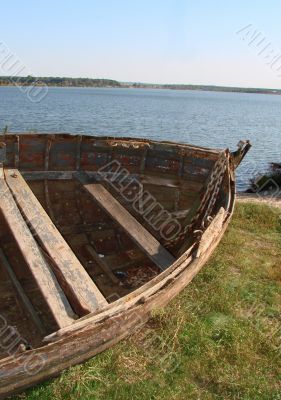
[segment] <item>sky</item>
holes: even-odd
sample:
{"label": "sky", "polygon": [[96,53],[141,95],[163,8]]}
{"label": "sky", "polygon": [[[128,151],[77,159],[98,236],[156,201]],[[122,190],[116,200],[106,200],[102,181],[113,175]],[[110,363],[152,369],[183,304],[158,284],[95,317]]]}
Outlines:
{"label": "sky", "polygon": [[[8,2],[1,1],[0,44],[5,46],[32,76],[56,76],[106,78],[127,82],[138,82],[219,85],[247,87],[276,88],[281,89],[281,27],[280,23],[281,7],[280,0],[257,1],[241,0],[129,0],[55,0],[24,0],[15,0]],[[0,75],[10,75],[8,70],[0,56]]]}

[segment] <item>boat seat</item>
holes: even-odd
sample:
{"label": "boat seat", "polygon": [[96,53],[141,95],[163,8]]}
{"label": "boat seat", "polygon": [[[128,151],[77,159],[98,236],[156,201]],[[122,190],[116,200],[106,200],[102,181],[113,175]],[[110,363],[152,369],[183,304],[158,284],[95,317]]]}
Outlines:
{"label": "boat seat", "polygon": [[80,172],[74,175],[93,198],[126,232],[139,247],[162,271],[168,268],[176,259],[158,242],[155,237],[142,226],[111,194],[101,183],[93,183],[86,173]]}
{"label": "boat seat", "polygon": [[[37,268],[36,259],[33,270],[33,274],[41,276],[43,265],[45,270],[50,263],[49,276],[52,270],[56,278],[76,314],[82,316],[94,312],[107,305],[108,303],[77,258],[49,217],[18,170],[14,169],[5,169],[4,173],[6,182],[10,192],[9,199],[13,201],[16,218],[9,219],[8,223],[14,234],[17,235],[19,245],[22,246],[22,252],[28,262],[30,257],[29,248],[23,247],[28,238],[32,249],[40,259],[39,261],[40,268]],[[44,260],[38,248],[38,244],[43,249],[48,261],[48,265]],[[19,235],[16,231],[16,225],[14,225],[14,219],[17,224],[21,225],[22,235]],[[3,211],[6,216],[8,205]],[[38,281],[40,289],[42,285],[42,281]],[[5,183],[2,178],[2,190]],[[31,231],[36,238],[35,240],[30,231]]]}

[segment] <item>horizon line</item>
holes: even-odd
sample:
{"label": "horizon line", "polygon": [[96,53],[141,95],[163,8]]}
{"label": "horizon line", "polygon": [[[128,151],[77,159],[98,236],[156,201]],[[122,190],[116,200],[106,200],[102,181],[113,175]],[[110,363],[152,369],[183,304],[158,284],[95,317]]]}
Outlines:
{"label": "horizon line", "polygon": [[133,84],[141,85],[174,86],[188,86],[211,87],[224,88],[233,89],[237,88],[239,89],[262,90],[281,91],[281,89],[275,88],[266,87],[242,86],[237,85],[233,86],[234,85],[228,86],[229,85],[212,84],[190,83],[160,83],[156,82],[138,81],[127,81],[119,80],[111,78],[96,78],[79,76],[79,77],[49,75],[41,76],[30,75],[24,76],[0,75],[0,79],[3,78],[7,78],[16,79],[32,77],[35,79],[46,78],[72,79],[81,79],[98,80],[102,80],[115,81],[121,84],[128,84],[132,85]]}

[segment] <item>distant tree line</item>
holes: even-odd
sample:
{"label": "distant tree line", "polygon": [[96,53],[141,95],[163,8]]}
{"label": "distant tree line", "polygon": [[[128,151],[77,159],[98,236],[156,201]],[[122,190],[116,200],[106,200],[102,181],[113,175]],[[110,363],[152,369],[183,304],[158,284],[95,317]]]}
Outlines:
{"label": "distant tree line", "polygon": [[31,76],[23,77],[16,77],[2,76],[0,79],[0,86],[15,85],[23,86],[42,85],[52,86],[71,87],[120,87],[121,85],[118,81],[114,80],[106,79],[77,78],[55,77],[35,77]]}
{"label": "distant tree line", "polygon": [[226,92],[249,93],[273,94],[281,94],[281,90],[275,89],[253,88],[231,87],[222,86],[208,85],[200,85],[178,84],[157,84],[135,83],[123,83],[122,86],[138,88],[164,89],[177,90],[192,90],[207,91]]}

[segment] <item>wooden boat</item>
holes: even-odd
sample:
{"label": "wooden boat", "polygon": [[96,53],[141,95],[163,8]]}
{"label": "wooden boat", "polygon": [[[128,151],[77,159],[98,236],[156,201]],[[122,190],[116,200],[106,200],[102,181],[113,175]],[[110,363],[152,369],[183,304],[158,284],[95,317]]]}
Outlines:
{"label": "wooden boat", "polygon": [[3,134],[0,138],[0,272],[0,396],[4,397],[58,374],[67,367],[80,363],[111,346],[145,323],[154,308],[162,307],[187,285],[206,262],[224,234],[232,214],[235,200],[235,170],[249,149],[250,142],[241,142],[237,151],[211,149],[187,145],[138,139],[77,136],[62,134],[25,134]]}

